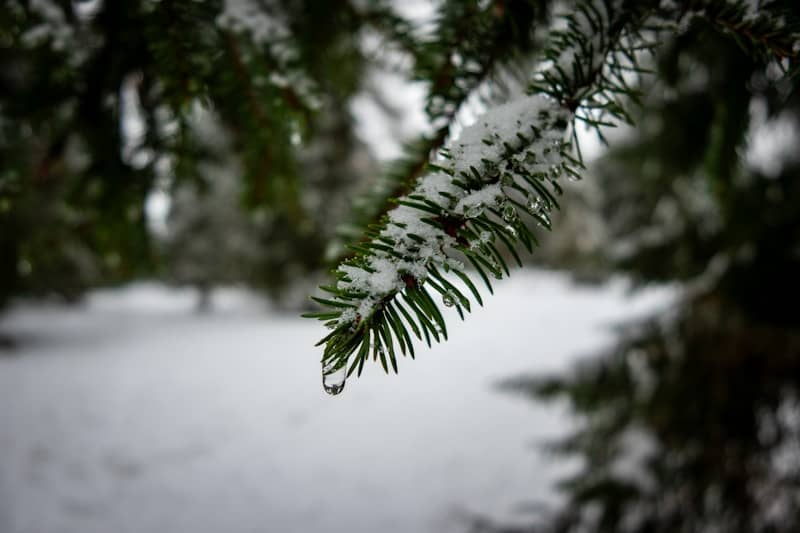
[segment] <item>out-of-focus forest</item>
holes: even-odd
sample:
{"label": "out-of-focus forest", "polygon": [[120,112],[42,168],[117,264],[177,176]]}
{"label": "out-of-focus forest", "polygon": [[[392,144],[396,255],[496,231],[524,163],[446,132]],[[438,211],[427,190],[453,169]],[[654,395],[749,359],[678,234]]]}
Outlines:
{"label": "out-of-focus forest", "polygon": [[[547,42],[547,28],[574,3],[544,0],[422,1],[209,0],[203,1],[8,0],[0,11],[0,309],[31,298],[77,302],[89,291],[145,279],[196,288],[198,309],[209,308],[214,287],[244,285],[293,310],[308,306],[306,297],[358,240],[425,171],[430,157],[485,111],[523,92]],[[800,256],[800,52],[798,7],[793,0],[744,2],[741,13],[755,20],[763,12],[783,17],[785,34],[762,37],[745,26],[721,25],[702,15],[685,19],[642,61],[647,71],[629,97],[631,126],[601,129],[609,144],[601,148],[593,132],[579,135],[594,152],[582,181],[566,184],[561,206],[525,265],[567,271],[582,283],[602,283],[622,275],[638,286],[669,283],[679,295],[672,307],[632,324],[620,324],[613,346],[600,346],[572,371],[554,376],[510,376],[500,389],[539,401],[565,401],[578,422],[573,433],[551,446],[551,453],[579,460],[580,469],[563,482],[564,508],[541,513],[528,526],[509,526],[476,516],[474,531],[790,532],[800,530]],[[422,93],[423,119],[417,131],[408,131],[409,100],[397,93]],[[391,159],[375,151],[384,138],[371,135],[369,120],[385,125]],[[4,344],[15,345],[14,331],[2,331]]]}
{"label": "out-of-focus forest", "polygon": [[368,90],[369,65],[358,35],[367,32],[367,17],[352,6],[312,2],[62,2],[36,0],[10,3],[0,16],[2,151],[2,277],[1,301],[17,296],[59,296],[72,301],[88,289],[147,277],[195,286],[202,291],[219,284],[245,283],[278,297],[305,276],[318,274],[326,263],[325,246],[331,242],[351,196],[375,170],[374,159],[354,133],[355,124],[348,105],[358,92]]}
{"label": "out-of-focus forest", "polygon": [[[581,422],[572,434],[551,445],[553,454],[582,459],[579,471],[562,484],[570,503],[547,525],[532,531],[792,531],[800,527],[800,314],[792,302],[800,295],[795,277],[800,268],[800,154],[798,82],[757,66],[732,41],[707,32],[700,24],[665,45],[655,63],[658,75],[647,88],[636,131],[616,143],[595,165],[592,179],[599,190],[591,212],[602,221],[603,237],[593,254],[604,267],[629,274],[641,283],[670,282],[680,287],[680,300],[666,312],[618,328],[619,342],[594,354],[567,375],[510,378],[502,387],[538,400],[565,399]],[[577,271],[586,271],[585,256],[578,254],[569,260]]]}

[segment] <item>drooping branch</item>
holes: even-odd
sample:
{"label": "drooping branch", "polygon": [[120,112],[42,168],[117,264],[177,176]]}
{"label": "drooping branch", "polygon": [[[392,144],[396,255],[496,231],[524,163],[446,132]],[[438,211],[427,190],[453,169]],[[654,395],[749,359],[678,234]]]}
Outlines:
{"label": "drooping branch", "polygon": [[[559,179],[564,176],[579,177],[582,166],[567,140],[574,117],[605,115],[626,119],[620,99],[629,90],[627,78],[621,74],[623,67],[636,70],[636,58],[644,40],[638,30],[650,9],[640,2],[615,8],[610,2],[586,1],[565,17],[567,29],[555,31],[542,68],[530,86],[531,94],[490,110],[428,164],[428,171],[410,192],[396,200],[398,206],[366,234],[368,240],[355,248],[356,254],[336,270],[337,284],[323,288],[332,298],[314,298],[329,309],[308,315],[325,321],[332,332],[319,342],[324,345],[323,373],[331,378],[360,372],[368,356],[397,371],[396,345],[401,355],[414,355],[411,333],[429,343],[448,338],[445,320],[430,292],[439,293],[445,306],[454,307],[461,316],[472,307],[466,291],[480,304],[481,297],[463,263],[469,261],[491,292],[490,275],[499,279],[510,272],[504,258],[509,254],[521,263],[516,249],[521,245],[531,251],[537,240],[530,226],[532,222],[550,229],[549,211],[558,207]],[[623,56],[628,60],[617,68]]]}

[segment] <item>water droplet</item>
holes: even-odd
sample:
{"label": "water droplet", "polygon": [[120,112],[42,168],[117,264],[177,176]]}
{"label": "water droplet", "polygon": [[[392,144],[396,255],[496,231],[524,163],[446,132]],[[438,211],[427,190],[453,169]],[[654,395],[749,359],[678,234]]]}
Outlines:
{"label": "water droplet", "polygon": [[526,207],[529,213],[534,215],[539,213],[545,210],[545,203],[543,199],[539,196],[535,194],[530,193],[527,198]]}
{"label": "water droplet", "polygon": [[562,170],[561,166],[557,165],[553,165],[550,169],[550,174],[552,178],[557,178],[561,175],[562,171]]}
{"label": "water droplet", "polygon": [[571,182],[576,182],[580,181],[580,177],[575,175],[571,173],[569,173],[568,176],[568,180]]}
{"label": "water droplet", "polygon": [[481,215],[484,210],[484,206],[482,202],[477,203],[472,205],[469,205],[465,208],[464,213],[467,218],[475,218]]}
{"label": "water droplet", "polygon": [[494,242],[495,236],[492,232],[488,231],[482,231],[480,234],[480,239],[481,243],[485,244]]}
{"label": "water droplet", "polygon": [[338,360],[331,360],[326,363],[323,361],[322,370],[322,378],[324,391],[331,395],[338,395],[344,390],[347,375],[346,368],[346,361]]}
{"label": "water droplet", "polygon": [[511,225],[509,224],[504,227],[505,231],[511,236],[516,238],[518,234],[516,229]]}
{"label": "water droplet", "polygon": [[512,204],[506,203],[503,209],[502,213],[502,217],[505,222],[510,223],[517,219],[517,214],[516,210]]}
{"label": "water droplet", "polygon": [[453,307],[455,303],[455,298],[454,294],[450,291],[444,293],[442,297],[443,304],[447,307]]}
{"label": "water droplet", "polygon": [[540,212],[536,221],[537,225],[541,227],[546,227],[551,225],[551,221],[547,213],[543,212]]}

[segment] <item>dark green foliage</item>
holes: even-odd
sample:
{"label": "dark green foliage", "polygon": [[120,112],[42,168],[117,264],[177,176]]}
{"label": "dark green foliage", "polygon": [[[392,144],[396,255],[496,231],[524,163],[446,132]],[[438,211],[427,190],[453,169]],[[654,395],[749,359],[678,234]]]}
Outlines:
{"label": "dark green foliage", "polygon": [[585,466],[561,486],[568,499],[565,508],[529,531],[672,531],[791,532],[800,527],[800,505],[796,497],[800,487],[800,469],[795,459],[800,448],[800,427],[797,423],[800,364],[800,340],[796,322],[789,328],[758,318],[719,291],[704,293],[682,304],[676,316],[662,317],[626,328],[618,345],[595,361],[582,366],[565,378],[512,380],[506,386],[537,398],[564,397],[585,422],[576,433],[553,445],[552,451],[569,456],[581,456]]}
{"label": "dark green foliage", "polygon": [[[145,204],[152,193],[194,185],[203,191],[215,177],[202,170],[221,158],[237,160],[241,197],[230,209],[267,210],[270,220],[281,220],[282,230],[265,228],[263,244],[251,243],[256,252],[271,247],[270,232],[301,248],[302,254],[268,255],[277,268],[254,268],[250,284],[277,288],[291,278],[321,268],[325,243],[341,213],[323,209],[310,213],[301,200],[309,190],[328,196],[333,206],[342,206],[342,196],[355,179],[348,158],[361,146],[354,142],[351,120],[340,121],[337,131],[322,125],[319,117],[340,111],[359,87],[364,61],[355,37],[364,21],[352,6],[318,2],[255,2],[255,7],[277,30],[262,36],[258,27],[224,24],[220,17],[226,3],[217,0],[154,2],[30,2],[13,0],[0,14],[0,247],[0,303],[13,295],[61,293],[72,298],[88,287],[163,273],[163,265],[146,217]],[[341,164],[328,167],[325,175],[307,179],[305,148],[327,143]],[[222,146],[211,146],[199,138],[192,117],[200,106],[209,109],[222,130]],[[141,138],[125,130],[132,111],[142,126]]]}

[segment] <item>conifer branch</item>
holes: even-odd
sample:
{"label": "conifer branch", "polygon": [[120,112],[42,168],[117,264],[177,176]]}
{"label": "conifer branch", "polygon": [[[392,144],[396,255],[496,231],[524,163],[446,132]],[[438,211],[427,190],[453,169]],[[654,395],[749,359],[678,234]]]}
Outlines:
{"label": "conifer branch", "polygon": [[[389,366],[397,373],[397,355],[415,356],[411,334],[429,344],[447,338],[446,323],[433,294],[438,293],[446,307],[454,307],[461,317],[471,309],[471,298],[480,305],[483,301],[463,262],[470,263],[491,293],[490,276],[500,279],[510,273],[506,260],[509,255],[521,264],[517,249],[520,245],[530,252],[537,242],[530,225],[534,222],[549,230],[549,213],[558,206],[559,180],[563,175],[579,178],[582,165],[566,138],[577,118],[600,127],[609,118],[628,120],[619,98],[631,92],[624,71],[638,72],[637,55],[645,45],[639,29],[649,11],[639,3],[617,7],[608,2],[586,0],[566,17],[567,29],[553,32],[543,69],[535,77],[529,95],[499,106],[482,117],[428,165],[429,171],[408,194],[395,201],[399,205],[366,233],[368,241],[354,247],[356,254],[335,270],[336,284],[322,288],[331,298],[313,298],[326,309],[305,316],[322,319],[332,331],[318,343],[324,345],[323,374],[331,379],[361,372],[370,355],[388,372]],[[341,391],[338,385],[328,390]]]}

